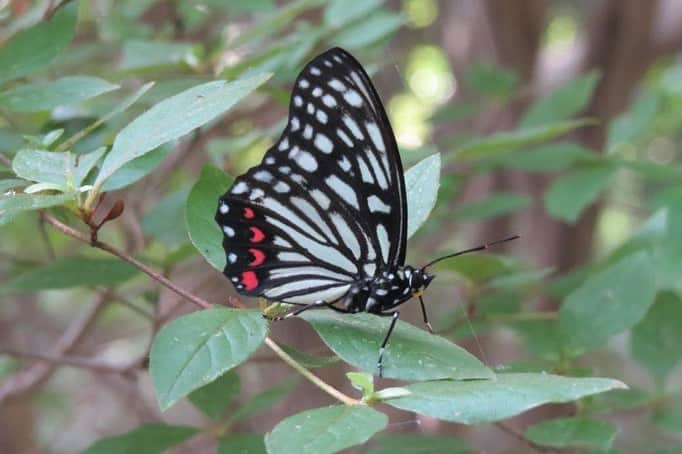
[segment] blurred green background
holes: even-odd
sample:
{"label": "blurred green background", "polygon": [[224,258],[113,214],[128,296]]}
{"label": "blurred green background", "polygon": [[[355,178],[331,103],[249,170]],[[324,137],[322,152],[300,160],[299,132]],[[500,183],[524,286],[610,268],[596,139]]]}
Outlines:
{"label": "blurred green background", "polygon": [[[97,0],[78,2],[75,34],[60,46],[59,25],[43,47],[55,57],[18,81],[5,78],[15,50],[7,46],[13,36],[76,4],[56,1],[0,0],[0,129],[0,186],[6,199],[18,185],[11,161],[22,147],[52,148],[100,118],[106,119],[72,148],[81,156],[111,143],[118,131],[151,105],[202,82],[271,72],[274,76],[232,111],[180,140],[153,150],[117,176],[106,203],[122,198],[124,215],[104,228],[100,235],[210,301],[224,302],[235,290],[194,251],[187,234],[183,215],[188,193],[207,162],[235,176],[256,164],[284,127],[292,79],[310,58],[332,45],[346,48],[365,65],[385,103],[406,168],[437,151],[444,161],[438,202],[428,222],[409,242],[408,263],[419,265],[440,254],[516,234],[523,238],[488,253],[465,256],[439,265],[438,276],[426,296],[432,322],[439,334],[457,341],[489,366],[510,371],[546,371],[570,375],[614,377],[631,388],[571,404],[544,406],[509,421],[519,434],[535,423],[575,415],[607,424],[588,424],[565,445],[600,452],[678,452],[682,433],[682,299],[682,169],[679,144],[682,133],[682,4],[674,0],[556,0],[494,1],[451,0],[219,1]],[[113,265],[91,274],[122,272],[119,281],[76,286],[50,283],[43,268],[57,257],[103,257],[46,226],[34,210],[0,210],[0,452],[77,452],[102,437],[126,432],[145,422],[206,425],[206,419],[186,401],[161,415],[144,371],[96,371],[89,362],[121,366],[144,354],[160,320],[169,320],[187,310],[176,295]],[[494,425],[464,426],[390,409],[391,422],[380,440],[352,452],[418,452],[416,446],[436,446],[422,452],[530,452],[557,444],[543,439],[549,428],[527,432],[528,443]],[[301,380],[281,383],[292,371],[264,350],[238,369],[242,390],[234,398],[240,405],[267,389],[268,399],[230,427],[230,431],[264,433],[285,416],[330,402],[327,396]],[[77,91],[52,100],[33,86],[16,95],[23,82],[42,84],[75,74],[95,76],[121,87],[92,97]],[[294,320],[272,326],[274,337],[309,353],[325,353],[325,347],[303,321]],[[208,432],[171,452],[213,452],[216,441]],[[326,381],[348,391],[343,365],[337,363],[318,372]],[[157,82],[133,106],[118,115],[106,116],[149,80]],[[69,210],[56,206],[49,211],[68,224],[83,227]],[[407,304],[403,318],[421,327],[418,305]],[[45,361],[52,354],[73,359],[70,364]],[[66,263],[66,274],[84,272]],[[417,440],[414,435],[452,436]]]}

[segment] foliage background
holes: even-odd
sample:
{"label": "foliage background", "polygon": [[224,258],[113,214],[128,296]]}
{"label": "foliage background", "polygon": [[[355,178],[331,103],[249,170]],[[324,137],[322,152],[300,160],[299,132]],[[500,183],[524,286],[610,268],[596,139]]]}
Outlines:
{"label": "foliage background", "polygon": [[[461,249],[518,232],[523,239],[490,253],[467,256],[442,265],[426,297],[435,330],[464,347],[497,372],[528,371],[617,378],[631,387],[573,403],[543,406],[500,424],[466,426],[382,406],[390,425],[361,452],[414,452],[414,446],[493,452],[551,450],[565,445],[628,452],[674,452],[682,433],[679,360],[682,354],[680,166],[682,9],[674,0],[527,1],[523,2],[407,0],[399,1],[146,1],[37,2],[0,0],[0,152],[3,196],[0,200],[0,444],[1,452],[75,452],[102,438],[131,431],[144,423],[183,426],[170,433],[161,426],[144,426],[153,440],[145,451],[175,446],[194,433],[185,426],[203,427],[201,434],[173,448],[174,452],[212,449],[223,435],[222,453],[254,440],[230,434],[268,432],[286,416],[332,403],[329,396],[302,379],[265,348],[220,382],[225,390],[215,409],[185,399],[161,415],[147,369],[150,339],[163,323],[193,309],[184,299],[119,261],[53,229],[46,216],[87,232],[82,219],[98,201],[72,195],[60,199],[67,177],[50,173],[49,157],[20,149],[72,150],[81,162],[112,143],[122,129],[146,109],[181,91],[218,78],[252,80],[255,91],[228,112],[196,123],[203,127],[168,144],[148,143],[150,149],[102,187],[111,191],[91,217],[94,224],[125,204],[121,217],[105,224],[98,237],[155,268],[173,282],[208,301],[224,304],[234,289],[192,247],[184,221],[186,200],[206,163],[236,175],[255,164],[283,127],[290,83],[306,61],[318,51],[337,44],[350,50],[367,66],[386,105],[407,167],[438,151],[443,161],[438,202],[430,219],[410,241],[409,263],[420,264],[442,251]],[[300,351],[328,356],[328,350],[305,321],[293,320],[271,326],[271,337]],[[351,367],[317,355],[319,377],[348,394],[355,393],[344,373]],[[185,112],[171,108],[155,125],[162,136]],[[417,304],[406,304],[402,317],[421,327]],[[68,139],[103,117],[89,135],[72,144]],[[211,421],[231,401],[229,422]],[[38,183],[29,192],[25,179]],[[257,78],[272,72],[269,82]]]}

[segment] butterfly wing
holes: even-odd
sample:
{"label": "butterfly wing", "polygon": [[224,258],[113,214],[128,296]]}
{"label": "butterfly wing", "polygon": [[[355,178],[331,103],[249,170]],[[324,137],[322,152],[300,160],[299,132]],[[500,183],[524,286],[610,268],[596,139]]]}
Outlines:
{"label": "butterfly wing", "polygon": [[227,258],[225,273],[243,294],[300,304],[309,304],[319,300],[333,302],[347,294],[353,284],[375,275],[379,269],[404,264],[407,222],[406,199],[402,166],[394,136],[378,95],[360,64],[346,51],[335,47],[314,58],[299,75],[293,88],[288,123],[278,142],[267,151],[262,162],[237,179],[231,189],[221,197],[216,220],[224,232],[223,244]]}

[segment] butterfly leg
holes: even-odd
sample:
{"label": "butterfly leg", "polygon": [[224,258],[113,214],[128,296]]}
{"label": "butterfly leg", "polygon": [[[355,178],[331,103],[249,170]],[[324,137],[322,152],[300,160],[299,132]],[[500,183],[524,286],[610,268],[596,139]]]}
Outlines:
{"label": "butterfly leg", "polygon": [[273,317],[269,318],[269,320],[274,321],[280,321],[292,317],[296,316],[310,309],[316,308],[327,307],[341,313],[350,313],[347,310],[335,307],[331,303],[324,301],[317,301],[311,304],[304,305],[289,313],[283,316]]}
{"label": "butterfly leg", "polygon": [[388,316],[392,316],[391,324],[390,325],[388,331],[381,344],[377,364],[377,369],[379,377],[383,377],[383,367],[382,363],[384,351],[388,341],[391,335],[400,314],[399,311],[395,311],[391,313],[379,313],[378,315]]}
{"label": "butterfly leg", "polygon": [[434,333],[433,329],[429,321],[428,320],[427,314],[422,296],[419,296],[419,299],[423,317],[424,322],[426,325],[430,333]]}

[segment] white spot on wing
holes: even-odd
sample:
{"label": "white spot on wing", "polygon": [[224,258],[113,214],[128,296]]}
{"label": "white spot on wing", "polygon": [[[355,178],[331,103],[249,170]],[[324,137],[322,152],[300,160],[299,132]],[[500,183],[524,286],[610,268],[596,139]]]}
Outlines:
{"label": "white spot on wing", "polygon": [[247,184],[245,182],[241,181],[235,185],[231,190],[232,194],[240,194],[244,193],[249,189]]}
{"label": "white spot on wing", "polygon": [[312,66],[310,69],[310,73],[313,75],[319,76],[321,73],[321,72],[318,67]]}
{"label": "white spot on wing", "polygon": [[312,91],[312,95],[315,97],[319,97],[321,96],[323,92],[321,88],[319,87],[315,87]]}
{"label": "white spot on wing", "polygon": [[284,262],[306,262],[310,261],[303,255],[295,252],[281,252],[276,255],[278,259]]}
{"label": "white spot on wing", "polygon": [[221,201],[219,209],[221,214],[227,214],[229,211],[229,207],[226,203]]}
{"label": "white spot on wing", "polygon": [[363,104],[362,98],[356,90],[350,89],[344,93],[344,99],[350,104],[355,107],[361,107]]}
{"label": "white spot on wing", "polygon": [[378,224],[376,228],[377,234],[377,238],[378,238],[382,256],[384,263],[388,263],[388,260],[390,245],[387,232],[385,228],[382,224]]}
{"label": "white spot on wing", "polygon": [[237,255],[236,254],[231,252],[231,253],[228,254],[228,261],[233,264],[234,263],[235,263],[237,259]]}
{"label": "white spot on wing", "polygon": [[366,122],[366,128],[376,148],[382,152],[386,152],[385,147],[381,133],[377,126],[375,122]]}
{"label": "white spot on wing", "polygon": [[328,84],[331,87],[335,90],[340,92],[344,92],[346,90],[346,86],[339,80],[334,78],[329,81]]}
{"label": "white spot on wing", "polygon": [[263,170],[259,170],[261,171],[257,171],[254,175],[254,179],[255,179],[262,182],[268,183],[272,181],[273,177],[271,173],[270,172]]}
{"label": "white spot on wing", "polygon": [[290,186],[284,182],[283,181],[279,181],[274,185],[274,190],[279,193],[284,193],[289,192],[290,188]]}
{"label": "white spot on wing", "polygon": [[229,237],[233,237],[235,234],[235,232],[233,228],[229,226],[223,226],[223,232]]}
{"label": "white spot on wing", "polygon": [[312,103],[308,103],[307,106],[307,113],[311,115],[315,113],[315,107]]}
{"label": "white spot on wing", "polygon": [[344,172],[348,172],[351,168],[351,164],[350,162],[344,154],[338,162],[340,166]]}
{"label": "white spot on wing", "polygon": [[337,134],[348,147],[353,147],[354,145],[353,141],[349,138],[347,134],[341,129],[337,129]]}
{"label": "white spot on wing", "polygon": [[327,185],[334,191],[347,203],[359,210],[359,206],[356,193],[351,186],[346,183],[335,175],[331,174],[326,180]]}
{"label": "white spot on wing", "polygon": [[319,122],[323,124],[326,124],[328,120],[328,116],[327,115],[323,110],[319,109],[316,112],[316,117]]}
{"label": "white spot on wing", "polygon": [[371,172],[369,168],[365,162],[359,155],[357,159],[360,170],[362,178],[362,181],[366,183],[374,183],[374,179]]}
{"label": "white spot on wing", "polygon": [[294,96],[294,104],[298,107],[302,106],[303,102],[302,98],[299,96]]}
{"label": "white spot on wing", "polygon": [[283,151],[289,148],[289,142],[288,137],[284,137],[280,142],[278,146],[279,151]]}
{"label": "white spot on wing", "polygon": [[373,195],[368,198],[368,205],[371,212],[380,212],[390,214],[391,210],[389,205],[385,204],[377,195]]}
{"label": "white spot on wing", "polygon": [[312,139],[313,131],[312,126],[310,125],[306,125],[304,129],[303,136],[304,138],[308,140]]}
{"label": "white spot on wing", "polygon": [[303,169],[309,172],[313,172],[318,169],[318,164],[316,160],[313,155],[306,151],[302,151],[296,155],[295,159],[298,165]]}
{"label": "white spot on wing", "polygon": [[355,259],[359,259],[361,254],[361,247],[358,239],[351,229],[346,220],[339,213],[333,212],[330,216],[333,223],[341,238],[343,244],[349,248]]}
{"label": "white spot on wing", "polygon": [[325,135],[321,133],[318,133],[315,138],[314,145],[321,151],[326,154],[330,154],[333,150],[333,145],[330,139]]}
{"label": "white spot on wing", "polygon": [[323,103],[328,107],[334,107],[337,105],[336,101],[334,97],[328,94],[327,94],[322,97],[322,99]]}
{"label": "white spot on wing", "polygon": [[309,83],[307,79],[301,79],[299,82],[299,87],[303,88],[304,89],[309,87]]}
{"label": "white spot on wing", "polygon": [[296,117],[292,117],[290,121],[291,129],[293,131],[297,131],[300,127],[300,122],[298,118]]}
{"label": "white spot on wing", "polygon": [[327,210],[329,207],[331,202],[328,196],[322,191],[318,189],[313,189],[310,194],[313,198],[319,205],[322,209]]}
{"label": "white spot on wing", "polygon": [[350,116],[346,114],[347,115],[344,115],[342,119],[344,123],[355,137],[360,140],[364,140],[364,135],[361,131],[357,123]]}

